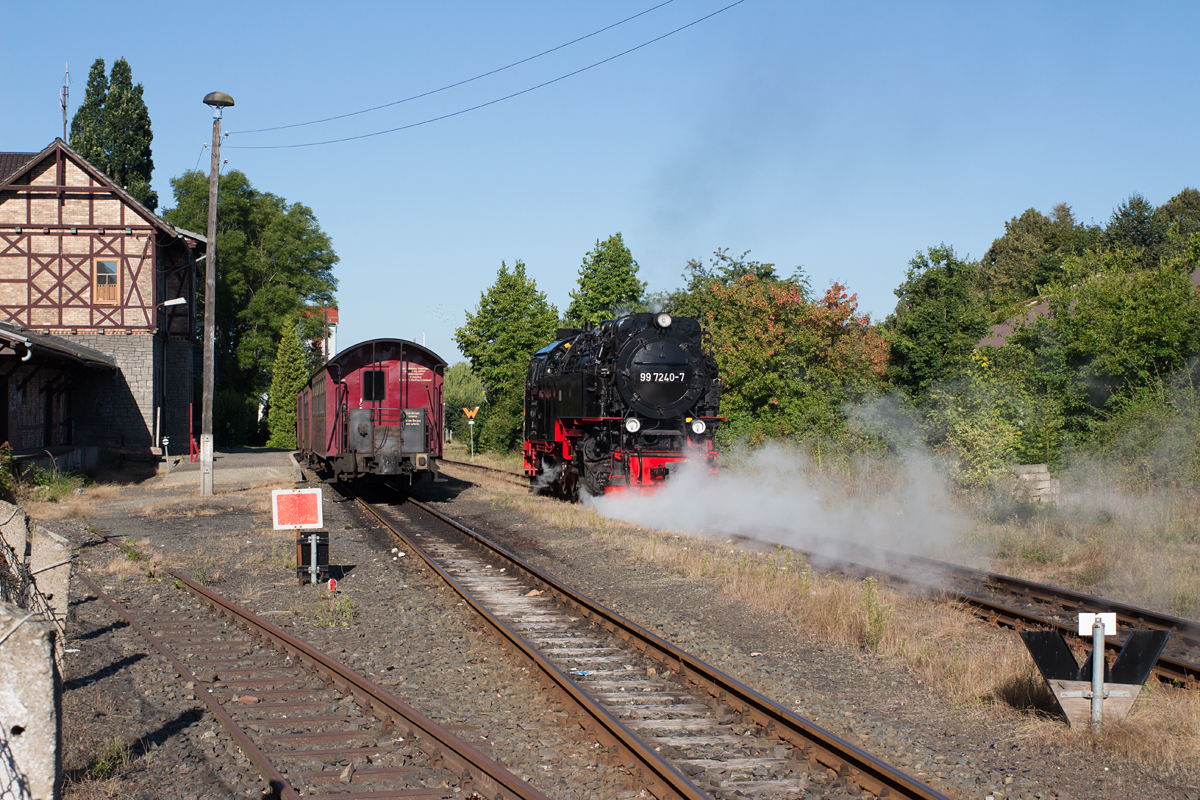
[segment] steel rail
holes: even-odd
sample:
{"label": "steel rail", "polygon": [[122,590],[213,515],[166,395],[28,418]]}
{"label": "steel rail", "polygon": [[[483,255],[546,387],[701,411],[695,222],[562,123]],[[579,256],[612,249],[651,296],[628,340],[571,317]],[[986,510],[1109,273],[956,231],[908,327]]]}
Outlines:
{"label": "steel rail", "polygon": [[[1186,647],[1200,652],[1200,623],[1074,591],[991,572],[964,567],[932,559],[884,550],[874,550],[884,558],[919,564],[951,576],[982,585],[981,592],[995,592],[1023,598],[1045,605],[1056,603],[1064,606],[1062,613],[1082,611],[1116,613],[1120,624],[1126,628],[1140,627],[1170,631],[1183,639]],[[1077,627],[1031,611],[1027,611],[968,592],[944,587],[916,578],[798,548],[786,548],[846,571],[852,571],[865,577],[874,576],[944,594],[977,610],[977,615],[991,623],[1019,630],[1031,628],[1048,628],[1072,635],[1077,633]],[[1189,689],[1200,689],[1200,665],[1163,653],[1152,671],[1160,680],[1181,685]],[[1123,638],[1105,640],[1106,655],[1111,662],[1124,644]],[[519,476],[511,471],[452,461],[452,463],[503,474],[516,480]],[[770,547],[776,544],[740,534],[726,534],[734,538]],[[855,548],[875,549],[854,543]]]}
{"label": "steel rail", "polygon": [[368,713],[402,720],[438,746],[437,755],[456,767],[464,780],[481,783],[485,788],[500,790],[519,800],[550,800],[548,796],[529,785],[504,767],[388,691],[324,653],[175,572],[167,571],[192,591],[207,600],[223,615],[250,628],[255,639],[261,641],[264,635],[325,674],[333,676],[335,685],[344,691],[349,691]]}
{"label": "steel rail", "polygon": [[[517,800],[549,800],[548,796],[535,789],[499,763],[488,757],[397,697],[329,656],[172,570],[165,570],[191,592],[211,604],[214,611],[246,629],[255,641],[264,646],[275,645],[305,662],[319,673],[331,677],[333,685],[352,694],[364,711],[384,722],[401,720],[425,737],[430,746],[424,749],[436,760],[441,760],[452,766],[462,778],[464,787],[479,786]],[[299,800],[300,796],[197,677],[147,629],[86,576],[78,575],[88,587],[105,601],[175,667],[181,676],[195,685],[195,691],[281,797]]]}
{"label": "steel rail", "polygon": [[[1116,613],[1120,623],[1128,629],[1140,625],[1182,634],[1186,647],[1200,651],[1200,625],[1191,621],[1069,590],[1013,577],[851,542],[839,541],[836,550],[852,545],[859,552],[874,553],[882,563],[908,563],[922,567],[925,573],[909,574],[874,567],[816,551],[790,547],[740,534],[723,534],[737,540],[763,547],[781,547],[809,558],[812,563],[859,577],[878,577],[891,583],[911,586],[920,591],[939,594],[973,608],[977,616],[991,623],[1016,630],[1049,629],[1073,636],[1078,634],[1077,625],[1005,603],[996,598],[1002,594],[1047,606],[1055,602],[1063,606],[1058,612],[1044,607],[1043,612],[1066,614],[1082,611]],[[1156,663],[1153,672],[1160,680],[1181,685],[1189,689],[1200,688],[1200,665],[1163,654]],[[925,576],[929,571],[976,586],[975,592],[938,583]],[[1124,636],[1105,639],[1106,657],[1111,661],[1124,645]],[[828,541],[817,539],[817,547]]]}
{"label": "steel rail", "polygon": [[[482,617],[513,647],[530,661],[539,672],[541,685],[573,704],[579,712],[579,724],[590,734],[600,740],[626,769],[652,794],[660,800],[711,800],[708,795],[627,729],[606,709],[594,700],[537,649],[501,620],[450,574],[417,543],[405,535],[361,498],[355,497],[357,505],[379,524],[398,537],[414,552],[477,613]],[[465,529],[421,503],[410,498],[409,502],[459,530]],[[516,558],[506,555],[506,559]]]}
{"label": "steel rail", "polygon": [[[1049,614],[1068,614],[1082,611],[1115,613],[1121,625],[1127,629],[1146,628],[1171,631],[1182,638],[1184,647],[1194,650],[1200,649],[1200,626],[1191,621],[1066,589],[990,572],[962,567],[922,557],[915,557],[908,560],[930,568],[939,569],[956,578],[980,586],[979,591],[1005,594],[1046,606],[1057,604],[1060,609],[1042,608]],[[953,594],[955,598],[984,610],[998,619],[1012,618],[1019,624],[1051,627],[1066,634],[1078,634],[1077,625],[1050,618],[1046,615],[1015,608],[956,588]],[[1189,688],[1197,688],[1200,677],[1200,664],[1190,663],[1168,655],[1162,655],[1155,664],[1154,673],[1162,680],[1180,683]],[[1105,639],[1105,648],[1109,656],[1114,656],[1124,644],[1123,639]]]}
{"label": "steel rail", "polygon": [[764,729],[798,749],[813,763],[833,771],[841,778],[855,783],[876,796],[895,796],[928,800],[945,800],[945,796],[854,745],[792,712],[697,658],[579,593],[482,536],[434,509],[410,498],[408,502],[461,533],[493,555],[509,562],[582,616],[624,640],[639,651],[685,677],[689,682],[704,687],[712,697],[727,704]]}
{"label": "steel rail", "polygon": [[492,473],[505,479],[512,483],[523,486],[527,488],[530,486],[529,478],[525,476],[506,469],[499,468],[442,457],[439,460],[440,463],[460,467],[482,471],[488,473]]}
{"label": "steel rail", "polygon": [[149,631],[123,607],[86,576],[76,572],[77,577],[93,592],[114,609],[116,613],[148,641],[163,657],[167,659],[182,677],[193,684],[195,693],[204,703],[233,738],[246,756],[266,779],[273,793],[289,800],[300,800],[300,795],[271,763],[267,757],[189,669]]}

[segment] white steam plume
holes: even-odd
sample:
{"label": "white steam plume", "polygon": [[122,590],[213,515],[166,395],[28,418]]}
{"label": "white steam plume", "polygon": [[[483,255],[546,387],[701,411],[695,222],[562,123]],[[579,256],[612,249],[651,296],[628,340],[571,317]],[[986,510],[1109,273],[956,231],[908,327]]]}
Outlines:
{"label": "white steam plume", "polygon": [[736,534],[873,566],[894,567],[899,565],[875,562],[861,545],[952,561],[955,546],[971,521],[951,507],[944,480],[928,457],[910,452],[899,465],[883,470],[860,469],[857,481],[842,475],[832,479],[820,478],[810,467],[807,457],[792,448],[773,444],[745,457],[737,470],[726,469],[713,478],[700,466],[675,469],[664,487],[651,495],[620,493],[592,499],[589,503],[601,514],[647,527],[716,538]]}

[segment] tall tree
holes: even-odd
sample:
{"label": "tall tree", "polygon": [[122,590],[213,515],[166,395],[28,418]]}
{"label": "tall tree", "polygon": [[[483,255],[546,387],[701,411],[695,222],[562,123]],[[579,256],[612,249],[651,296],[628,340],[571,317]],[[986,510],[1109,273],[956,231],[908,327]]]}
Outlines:
{"label": "tall tree", "polygon": [[978,281],[980,288],[992,308],[999,308],[1036,296],[1039,287],[1058,277],[1064,260],[1070,256],[1080,254],[1098,238],[1098,229],[1078,224],[1068,203],[1058,203],[1048,217],[1031,208],[1005,224],[1005,234],[994,241],[980,262]]}
{"label": "tall tree", "polygon": [[105,77],[103,59],[97,59],[91,69],[84,100],[72,120],[71,145],[80,154],[152,210],[157,209],[158,196],[150,187],[153,168],[151,145],[153,137],[150,118],[143,96],[142,84],[133,85],[131,68],[126,60],[122,58],[114,62],[110,77]]}
{"label": "tall tree", "polygon": [[294,450],[296,446],[296,396],[306,383],[308,378],[307,367],[298,331],[298,325],[293,323],[286,325],[273,364],[269,400],[269,422],[270,436],[267,446]]}
{"label": "tall tree", "polygon": [[958,258],[952,247],[942,245],[919,253],[910,261],[906,280],[894,291],[899,299],[895,310],[884,323],[891,350],[890,377],[918,400],[923,399],[934,383],[947,379],[964,366],[978,342],[987,330],[987,311],[982,300],[974,293],[978,264]]}
{"label": "tall tree", "polygon": [[836,283],[818,300],[812,300],[801,286],[787,281],[767,281],[747,273],[726,285],[712,286],[713,303],[706,313],[705,323],[723,382],[722,412],[729,420],[723,439],[746,437],[752,442],[766,438],[836,434],[845,423],[843,405],[882,383],[888,351],[883,337],[857,309],[857,298]]}
{"label": "tall tree", "polygon": [[747,276],[753,276],[756,280],[766,283],[782,283],[795,287],[806,298],[811,296],[811,283],[803,268],[798,266],[791,277],[784,279],[779,277],[774,264],[748,260],[749,250],[738,256],[729,255],[728,248],[721,248],[714,252],[707,267],[700,259],[690,259],[687,263],[683,275],[686,284],[683,289],[670,293],[665,298],[665,306],[677,315],[695,317],[705,326],[709,311],[720,301],[714,293],[717,288],[727,287]]}
{"label": "tall tree", "polygon": [[602,242],[597,240],[594,249],[586,254],[579,271],[578,290],[570,293],[571,301],[565,315],[568,322],[581,326],[588,322],[595,323],[618,316],[622,311],[629,312],[638,310],[647,284],[637,279],[638,265],[623,240],[621,232],[617,232]]}
{"label": "tall tree", "polygon": [[1137,262],[1146,267],[1157,267],[1163,257],[1167,255],[1167,224],[1162,215],[1156,215],[1156,209],[1144,196],[1135,192],[1116,209],[1104,231],[1102,243],[1105,248],[1111,250],[1138,251]]}
{"label": "tall tree", "polygon": [[108,92],[109,83],[103,58],[97,58],[90,70],[84,98],[72,119],[70,134],[70,144],[82,157],[107,174],[107,165],[108,159],[103,126],[104,105]]}
{"label": "tall tree", "polygon": [[[302,306],[320,306],[319,294],[336,290],[337,283],[332,271],[338,259],[328,235],[322,231],[310,207],[255,189],[243,173],[234,169],[222,177],[219,188],[217,245],[219,264],[217,280],[216,327],[217,376],[222,385],[249,396],[262,396],[271,384],[270,367],[285,329],[293,324]],[[208,211],[208,175],[190,170],[172,181],[176,206],[163,214],[167,222],[191,230],[205,230]],[[305,339],[319,338],[322,325],[319,313],[300,317]]]}
{"label": "tall tree", "polygon": [[1167,259],[1174,259],[1186,252],[1191,234],[1200,233],[1200,192],[1189,186],[1173,197],[1166,203],[1156,209],[1154,213],[1159,224],[1167,231],[1168,243],[1165,248]]}
{"label": "tall tree", "polygon": [[455,342],[470,362],[473,373],[482,381],[488,402],[482,423],[481,439],[484,445],[493,449],[507,450],[519,440],[524,383],[532,354],[553,340],[557,326],[557,311],[537,289],[535,281],[527,276],[524,263],[518,259],[511,271],[503,261],[494,284],[482,294],[475,313],[467,312],[465,325],[455,331]]}

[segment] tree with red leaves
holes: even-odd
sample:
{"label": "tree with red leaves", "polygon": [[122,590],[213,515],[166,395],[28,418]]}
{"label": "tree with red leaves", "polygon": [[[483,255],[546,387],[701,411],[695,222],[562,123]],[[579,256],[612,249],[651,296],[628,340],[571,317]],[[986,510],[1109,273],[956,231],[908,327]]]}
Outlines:
{"label": "tree with red leaves", "polygon": [[752,444],[770,438],[807,438],[810,434],[840,436],[846,426],[843,405],[882,387],[887,366],[888,346],[868,315],[857,313],[857,297],[835,282],[819,301],[810,298],[805,285],[747,274],[728,283],[714,282],[701,289],[712,294],[701,321],[708,333],[723,378],[722,413],[730,419],[724,438],[745,438]]}

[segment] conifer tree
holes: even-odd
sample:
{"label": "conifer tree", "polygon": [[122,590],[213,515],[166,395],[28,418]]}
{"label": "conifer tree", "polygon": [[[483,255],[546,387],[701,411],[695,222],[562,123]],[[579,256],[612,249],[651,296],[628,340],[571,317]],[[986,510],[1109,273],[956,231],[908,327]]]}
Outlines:
{"label": "conifer tree", "polygon": [[296,448],[296,396],[308,379],[303,350],[296,324],[286,325],[273,366],[273,374],[270,391],[269,427],[270,435],[268,442],[269,447],[292,449]]}
{"label": "conifer tree", "polygon": [[123,57],[113,64],[111,75],[106,78],[103,59],[97,59],[91,69],[84,100],[71,121],[71,146],[92,164],[101,170],[152,211],[157,207],[157,194],[149,188],[153,167],[151,144],[153,137],[149,113],[144,101],[142,84],[133,85],[131,68]]}

